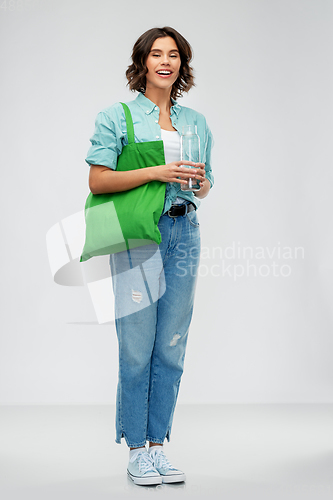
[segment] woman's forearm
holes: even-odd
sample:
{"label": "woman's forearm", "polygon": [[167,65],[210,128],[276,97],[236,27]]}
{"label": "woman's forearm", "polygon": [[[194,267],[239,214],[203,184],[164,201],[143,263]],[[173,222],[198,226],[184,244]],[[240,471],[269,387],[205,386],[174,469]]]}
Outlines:
{"label": "woman's forearm", "polygon": [[149,167],[128,171],[115,171],[106,167],[91,164],[89,178],[89,188],[93,194],[100,194],[117,192],[129,190],[153,180],[151,169],[154,167]]}
{"label": "woman's forearm", "polygon": [[[199,180],[200,184],[205,181],[204,172],[201,168],[203,164],[198,164],[198,169],[189,168],[197,165],[193,162],[185,161],[176,161],[168,164],[127,171],[115,171],[107,167],[99,165],[91,165],[89,177],[89,188],[93,194],[101,194],[125,191],[155,180],[162,182],[171,182],[186,183],[189,178],[195,178]],[[205,191],[201,187],[200,194]]]}

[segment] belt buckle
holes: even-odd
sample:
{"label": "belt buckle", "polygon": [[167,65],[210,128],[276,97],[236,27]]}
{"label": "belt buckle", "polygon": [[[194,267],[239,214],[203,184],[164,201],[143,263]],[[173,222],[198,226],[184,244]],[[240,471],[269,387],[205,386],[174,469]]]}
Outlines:
{"label": "belt buckle", "polygon": [[170,211],[171,213],[171,207],[167,212],[168,216],[172,218],[174,218],[178,216],[176,215],[171,215]]}
{"label": "belt buckle", "polygon": [[174,215],[171,215],[170,210],[171,212],[172,207],[166,212],[168,213],[169,217],[174,218],[181,216],[183,216],[187,214],[187,206],[186,204],[182,204],[180,205],[173,205],[173,207],[181,207],[185,206],[185,213],[183,214],[179,213]]}

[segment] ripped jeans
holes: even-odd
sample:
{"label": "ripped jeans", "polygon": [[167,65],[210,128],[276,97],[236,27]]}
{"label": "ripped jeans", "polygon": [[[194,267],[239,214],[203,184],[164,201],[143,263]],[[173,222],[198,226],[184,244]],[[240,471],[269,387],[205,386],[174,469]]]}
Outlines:
{"label": "ripped jeans", "polygon": [[188,334],[192,315],[198,267],[200,258],[200,231],[197,213],[195,210],[183,216],[172,218],[166,214],[161,216],[158,226],[162,237],[160,245],[152,244],[110,255],[110,263],[115,301],[115,319],[119,350],[119,366],[116,402],[116,443],[120,444],[123,436],[128,447],[140,447],[145,445],[147,441],[163,444],[165,438],[170,441],[171,427],[183,369]]}

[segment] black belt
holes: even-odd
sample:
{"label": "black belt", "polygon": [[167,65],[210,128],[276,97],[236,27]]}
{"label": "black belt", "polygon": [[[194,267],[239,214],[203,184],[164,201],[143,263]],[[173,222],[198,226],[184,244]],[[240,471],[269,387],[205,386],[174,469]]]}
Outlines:
{"label": "black belt", "polygon": [[185,214],[194,210],[196,210],[196,206],[191,202],[189,204],[173,205],[171,207],[166,213],[165,211],[165,215],[170,215],[168,216],[173,217],[184,216]]}

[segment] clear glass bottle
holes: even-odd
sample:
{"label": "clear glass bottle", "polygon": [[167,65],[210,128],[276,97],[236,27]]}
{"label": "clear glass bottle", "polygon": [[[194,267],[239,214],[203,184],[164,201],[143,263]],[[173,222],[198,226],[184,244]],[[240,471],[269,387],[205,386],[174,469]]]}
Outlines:
{"label": "clear glass bottle", "polygon": [[[181,160],[191,161],[196,163],[200,162],[200,139],[197,133],[197,126],[190,125],[182,126],[181,145]],[[199,180],[195,178],[189,178],[187,184],[181,184],[181,190],[186,191],[196,191],[200,190]],[[188,165],[184,165],[184,167],[189,168],[195,168]]]}

